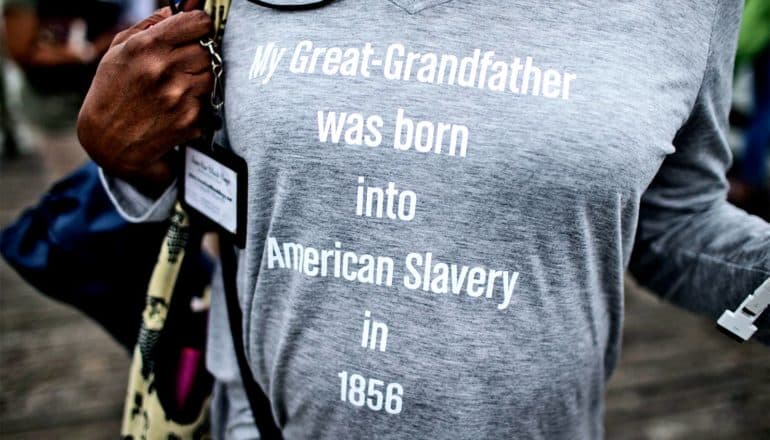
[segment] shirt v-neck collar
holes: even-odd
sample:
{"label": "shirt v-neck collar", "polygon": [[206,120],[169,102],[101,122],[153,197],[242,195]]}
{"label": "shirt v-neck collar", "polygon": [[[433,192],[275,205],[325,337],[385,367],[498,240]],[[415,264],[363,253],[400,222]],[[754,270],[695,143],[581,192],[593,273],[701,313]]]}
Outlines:
{"label": "shirt v-neck collar", "polygon": [[416,14],[426,9],[440,5],[451,1],[453,0],[388,0],[392,3],[396,5],[404,10],[410,14]]}

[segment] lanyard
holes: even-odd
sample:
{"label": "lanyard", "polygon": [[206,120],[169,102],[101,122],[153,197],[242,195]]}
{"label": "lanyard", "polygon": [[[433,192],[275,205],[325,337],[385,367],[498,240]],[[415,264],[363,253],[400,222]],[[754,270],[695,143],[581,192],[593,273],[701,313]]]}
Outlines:
{"label": "lanyard", "polygon": [[[333,2],[333,0],[324,0],[293,4],[289,3],[285,4],[268,2],[259,0],[247,0],[250,2],[259,6],[282,11],[300,11],[316,9],[327,5]],[[189,0],[173,0],[168,3],[174,13],[176,13],[183,9]]]}
{"label": "lanyard", "polygon": [[247,0],[259,6],[275,9],[281,11],[300,11],[316,9],[330,4],[334,0],[323,0],[297,4],[278,4],[266,2],[259,0]]}

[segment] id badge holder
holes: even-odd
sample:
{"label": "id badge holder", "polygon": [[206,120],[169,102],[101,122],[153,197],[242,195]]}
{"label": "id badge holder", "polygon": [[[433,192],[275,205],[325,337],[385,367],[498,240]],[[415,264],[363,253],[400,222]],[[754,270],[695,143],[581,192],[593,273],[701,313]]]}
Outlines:
{"label": "id badge holder", "polygon": [[217,144],[213,144],[211,148],[202,148],[190,145],[184,149],[183,174],[180,184],[181,195],[180,200],[183,206],[194,215],[200,218],[231,239],[233,243],[241,249],[245,248],[246,234],[247,165],[244,159]]}

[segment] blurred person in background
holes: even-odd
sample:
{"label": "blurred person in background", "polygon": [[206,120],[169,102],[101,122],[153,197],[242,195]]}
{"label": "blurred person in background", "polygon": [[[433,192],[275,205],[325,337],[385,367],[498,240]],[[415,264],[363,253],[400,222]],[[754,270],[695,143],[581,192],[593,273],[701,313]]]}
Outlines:
{"label": "blurred person in background", "polygon": [[[49,0],[5,0],[3,6],[6,54],[21,70],[24,80],[20,92],[21,107],[14,116],[32,127],[28,143],[41,150],[52,179],[56,179],[74,168],[86,158],[73,131],[78,111],[101,57],[106,51],[117,32],[130,25],[140,17],[149,15],[157,4],[152,0],[75,0],[71,1]],[[11,125],[14,118],[3,117],[4,125]],[[13,83],[9,83],[8,94],[12,92]],[[8,105],[7,97],[3,97],[4,106]]]}
{"label": "blurred person in background", "polygon": [[5,159],[14,159],[19,153],[17,137],[8,107],[7,91],[7,87],[5,75],[1,74],[5,71],[4,62],[5,53],[0,53],[0,127],[2,144],[0,144],[0,158]]}
{"label": "blurred person in background", "polygon": [[125,4],[121,21],[128,24],[134,24],[139,22],[149,16],[159,7],[166,4],[167,2],[163,0],[122,0]]}
{"label": "blurred person in background", "polygon": [[732,174],[730,199],[739,206],[766,219],[770,219],[770,180],[767,175],[770,157],[770,2],[763,0],[748,0],[745,6],[736,55],[736,74],[743,69],[750,69],[752,74],[752,107],[749,115],[742,120],[745,129],[742,156],[737,162]]}

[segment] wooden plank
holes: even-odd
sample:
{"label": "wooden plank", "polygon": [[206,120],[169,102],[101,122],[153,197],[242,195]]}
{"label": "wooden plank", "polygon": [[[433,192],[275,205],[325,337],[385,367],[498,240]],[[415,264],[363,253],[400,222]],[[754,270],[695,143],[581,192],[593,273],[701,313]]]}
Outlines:
{"label": "wooden plank", "polygon": [[30,439],[45,440],[79,439],[98,440],[114,440],[119,437],[117,433],[119,432],[120,426],[119,420],[114,416],[103,419],[94,418],[57,426],[53,427],[13,433],[3,433],[2,440],[28,440]]}
{"label": "wooden plank", "polygon": [[757,343],[738,344],[717,332],[712,321],[677,309],[631,283],[628,287],[626,323],[624,333],[624,348],[618,368],[608,387],[605,425],[608,438],[629,439],[759,439],[770,438],[770,419],[767,415],[767,409],[770,405],[770,349]]}

